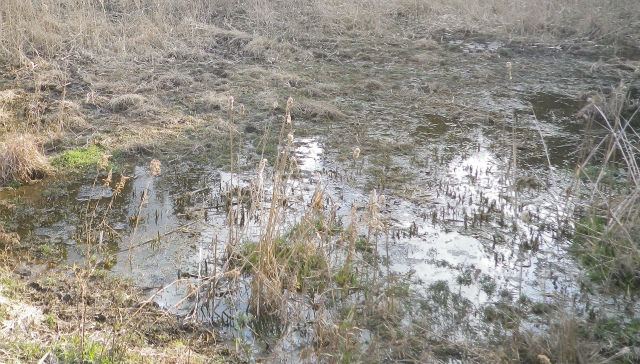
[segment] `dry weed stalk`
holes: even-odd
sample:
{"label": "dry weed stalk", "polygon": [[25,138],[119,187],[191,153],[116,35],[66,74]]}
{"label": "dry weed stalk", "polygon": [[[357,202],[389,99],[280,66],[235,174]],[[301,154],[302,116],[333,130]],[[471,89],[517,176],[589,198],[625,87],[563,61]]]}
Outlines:
{"label": "dry weed stalk", "polygon": [[[113,180],[113,173],[111,169],[100,182],[98,174],[92,185],[92,191],[99,185],[109,189],[113,183],[113,193],[106,206],[102,198],[97,198],[94,203],[90,197],[87,201],[85,209],[85,258],[83,266],[75,269],[75,276],[80,285],[81,297],[79,304],[80,345],[79,352],[85,355],[87,323],[87,303],[91,288],[89,281],[99,267],[103,264],[99,258],[101,254],[105,253],[104,249],[103,240],[106,234],[117,234],[113,228],[108,224],[107,219],[112,209],[114,202],[122,193],[130,177],[121,174],[117,184]],[[153,178],[161,175],[161,164],[158,160],[154,159],[150,162],[148,171],[150,178],[143,192],[136,216],[128,248],[119,252],[128,250],[130,255],[133,248],[133,243],[140,219],[141,209],[148,199],[148,191]],[[114,325],[111,335],[111,345],[110,352],[103,355],[112,355],[111,351],[117,350],[118,340],[123,331],[137,316],[150,300],[140,306],[127,320],[123,325]],[[108,166],[109,155],[104,155],[98,165],[98,172],[105,170]],[[106,257],[104,261],[105,266],[109,267],[111,257]],[[101,219],[98,223],[94,223],[99,217],[99,210],[101,214]]]}
{"label": "dry weed stalk", "polygon": [[[286,268],[282,265],[276,245],[280,236],[280,226],[286,206],[286,190],[291,178],[293,166],[290,159],[294,140],[291,119],[291,112],[294,100],[289,98],[286,105],[285,116],[281,126],[279,144],[280,155],[277,159],[273,174],[271,200],[266,219],[263,223],[257,248],[258,254],[258,262],[252,282],[252,291],[251,304],[258,317],[262,314],[271,315],[278,313],[281,319],[286,319],[286,315],[282,305],[284,301],[283,291],[286,287]],[[283,146],[283,136],[288,125],[289,130]]]}

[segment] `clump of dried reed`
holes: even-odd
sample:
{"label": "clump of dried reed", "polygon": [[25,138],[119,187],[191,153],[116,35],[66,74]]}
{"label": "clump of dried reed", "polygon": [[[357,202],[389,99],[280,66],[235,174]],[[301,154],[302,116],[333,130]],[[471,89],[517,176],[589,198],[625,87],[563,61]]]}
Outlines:
{"label": "clump of dried reed", "polygon": [[6,136],[0,144],[0,183],[5,183],[14,181],[21,183],[29,183],[42,178],[51,172],[48,160],[41,151],[38,145],[37,138],[31,134],[23,133],[15,133]]}
{"label": "clump of dried reed", "polygon": [[[281,334],[302,326],[308,327],[312,332],[309,343],[320,354],[347,358],[359,349],[359,336],[363,327],[372,325],[371,316],[379,317],[395,331],[402,317],[402,297],[405,283],[381,267],[379,256],[385,254],[388,262],[388,250],[383,254],[378,253],[379,238],[387,233],[382,210],[386,203],[385,197],[373,190],[368,201],[353,205],[346,230],[342,228],[341,217],[336,215],[337,207],[325,194],[325,187],[320,174],[315,176],[317,184],[312,193],[306,193],[299,189],[299,173],[295,151],[295,124],[292,119],[295,101],[289,97],[279,123],[272,125],[280,131],[266,131],[265,138],[277,138],[277,155],[271,167],[266,159],[261,159],[254,177],[248,187],[240,184],[242,153],[236,148],[230,147],[231,177],[224,189],[227,231],[226,244],[219,247],[217,236],[212,243],[213,262],[199,263],[198,274],[175,282],[190,285],[189,294],[181,303],[191,298],[194,308],[189,318],[204,319],[225,325],[250,325],[251,331],[268,322]],[[228,98],[226,108],[229,120],[229,143],[235,146],[234,99]],[[387,326],[376,323],[375,335],[382,335]],[[361,212],[357,206],[366,207]]]}

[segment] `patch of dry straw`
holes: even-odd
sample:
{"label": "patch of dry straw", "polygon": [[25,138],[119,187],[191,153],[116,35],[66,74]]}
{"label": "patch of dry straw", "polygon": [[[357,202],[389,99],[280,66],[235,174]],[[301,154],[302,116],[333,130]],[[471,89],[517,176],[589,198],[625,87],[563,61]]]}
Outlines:
{"label": "patch of dry straw", "polygon": [[5,183],[13,181],[24,183],[30,183],[45,176],[51,172],[48,160],[41,152],[38,147],[37,139],[31,134],[11,134],[6,137],[4,141],[0,142],[0,183]]}

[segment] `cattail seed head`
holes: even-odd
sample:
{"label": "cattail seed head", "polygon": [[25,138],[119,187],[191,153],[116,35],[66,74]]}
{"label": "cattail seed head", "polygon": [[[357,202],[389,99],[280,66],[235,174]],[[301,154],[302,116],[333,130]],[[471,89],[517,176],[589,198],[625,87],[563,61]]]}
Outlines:
{"label": "cattail seed head", "polygon": [[360,149],[361,148],[357,147],[353,149],[353,156],[354,160],[357,160],[359,158],[360,154]]}
{"label": "cattail seed head", "polygon": [[262,159],[259,164],[259,166],[257,174],[257,184],[258,190],[262,189],[264,185],[264,176],[263,178],[264,170],[265,168],[267,163],[267,159]]}
{"label": "cattail seed head", "polygon": [[112,169],[110,169],[107,176],[103,181],[103,186],[105,187],[109,187],[112,181]]}
{"label": "cattail seed head", "polygon": [[100,158],[97,164],[99,170],[104,170],[109,164],[109,158],[112,156],[109,154],[103,154]]}
{"label": "cattail seed head", "polygon": [[259,164],[258,174],[260,175],[263,174],[264,170],[266,166],[267,160],[266,158],[265,158],[261,160]]}
{"label": "cattail seed head", "polygon": [[373,189],[370,193],[369,199],[369,203],[372,205],[377,204],[378,200],[377,192],[376,189]]}
{"label": "cattail seed head", "polygon": [[123,190],[127,180],[130,178],[124,175],[121,175],[120,178],[119,182],[116,185],[114,189],[114,197],[117,197],[122,191]]}
{"label": "cattail seed head", "polygon": [[161,163],[159,160],[155,159],[153,159],[150,163],[149,167],[149,171],[152,176],[157,176],[161,174]]}
{"label": "cattail seed head", "polygon": [[233,110],[234,106],[234,98],[233,96],[229,96],[228,100],[228,104],[229,110]]}
{"label": "cattail seed head", "polygon": [[286,117],[286,123],[289,125],[293,124],[292,123],[291,115],[289,114],[287,114]]}
{"label": "cattail seed head", "polygon": [[286,111],[288,114],[291,110],[293,106],[294,100],[292,97],[289,97],[287,101],[286,110]]}

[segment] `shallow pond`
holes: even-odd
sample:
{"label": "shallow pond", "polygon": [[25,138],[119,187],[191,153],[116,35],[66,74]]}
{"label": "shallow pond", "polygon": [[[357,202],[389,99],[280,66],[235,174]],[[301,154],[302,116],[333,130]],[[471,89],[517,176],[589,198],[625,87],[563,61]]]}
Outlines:
{"label": "shallow pond", "polygon": [[[334,81],[342,91],[334,92],[332,101],[346,114],[343,119],[321,122],[294,116],[294,124],[305,133],[294,140],[294,152],[299,170],[290,185],[297,199],[288,204],[293,216],[305,208],[319,183],[335,207],[336,218],[346,226],[350,209],[355,202],[365,204],[372,189],[387,197],[381,211],[389,232],[377,242],[381,251],[386,251],[390,274],[404,275],[411,279],[411,290],[426,296],[443,284],[469,302],[474,313],[508,296],[565,306],[580,315],[594,305],[616,314],[622,304],[581,290],[582,273],[567,250],[570,243],[558,234],[559,224],[572,217],[574,201],[565,196],[572,179],[583,126],[576,113],[585,104],[580,95],[616,84],[615,76],[591,74],[593,62],[556,49],[522,51],[499,42],[442,38],[443,51],[421,58],[409,57],[418,50],[400,47],[396,54],[344,57],[314,65],[313,70],[292,68],[311,82]],[[156,303],[183,316],[191,311],[190,300],[183,300],[200,277],[210,273],[215,256],[224,254],[224,244],[229,233],[225,191],[232,180],[234,186],[248,187],[256,176],[257,165],[234,174],[206,165],[196,166],[178,161],[163,161],[163,173],[153,179],[143,164],[123,168],[132,178],[110,209],[105,208],[114,191],[91,180],[69,182],[59,181],[2,192],[2,198],[17,198],[35,209],[34,217],[21,220],[21,235],[44,244],[55,244],[67,262],[81,264],[85,255],[83,237],[88,225],[99,223],[104,215],[108,230],[98,238],[114,259],[102,265],[113,273],[127,277],[151,294],[175,281],[181,280],[153,296]],[[216,315],[229,323],[246,311],[249,287],[240,285],[233,301],[217,307]],[[279,350],[290,353],[309,343],[294,329],[286,334]],[[227,326],[223,329],[231,335],[243,335],[255,345],[253,332]],[[244,239],[256,239],[260,231],[248,221]],[[358,88],[366,80],[375,80],[380,88]],[[355,147],[362,149],[357,161],[351,155]],[[100,200],[94,219],[86,218]],[[481,319],[469,320],[482,327]],[[293,225],[295,217],[285,223]]]}

